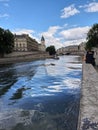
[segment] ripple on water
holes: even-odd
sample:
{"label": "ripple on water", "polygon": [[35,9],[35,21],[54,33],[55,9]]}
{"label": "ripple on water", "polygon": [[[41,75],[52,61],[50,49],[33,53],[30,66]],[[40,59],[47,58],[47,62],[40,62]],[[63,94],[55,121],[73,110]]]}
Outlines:
{"label": "ripple on water", "polygon": [[79,105],[80,93],[81,80],[82,70],[82,64],[81,64],[78,56],[62,56],[59,60],[49,59],[23,63],[15,64],[13,64],[6,66],[0,68],[0,129],[5,130],[21,130],[19,129],[28,130],[58,130],[76,130],[78,114]]}

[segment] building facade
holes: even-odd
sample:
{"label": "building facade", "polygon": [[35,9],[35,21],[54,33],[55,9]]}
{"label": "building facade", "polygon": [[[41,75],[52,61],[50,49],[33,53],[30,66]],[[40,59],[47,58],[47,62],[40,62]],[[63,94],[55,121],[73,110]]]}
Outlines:
{"label": "building facade", "polygon": [[85,52],[85,50],[86,42],[82,42],[79,46],[79,48],[80,50]]}
{"label": "building facade", "polygon": [[79,46],[77,45],[72,45],[64,47],[58,49],[57,52],[57,54],[65,54],[69,53],[72,54],[76,54],[79,50]]}
{"label": "building facade", "polygon": [[34,39],[28,36],[30,35],[26,34],[23,34],[21,35],[14,35],[14,51],[38,51],[38,42]]}

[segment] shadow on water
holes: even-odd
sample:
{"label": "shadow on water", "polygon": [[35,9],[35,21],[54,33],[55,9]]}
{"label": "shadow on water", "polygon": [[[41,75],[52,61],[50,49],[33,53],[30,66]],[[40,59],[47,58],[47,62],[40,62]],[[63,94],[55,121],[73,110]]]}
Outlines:
{"label": "shadow on water", "polygon": [[[5,95],[14,83],[13,82],[8,84],[8,85],[3,85],[3,87],[1,86],[0,88],[0,96]],[[15,81],[14,81],[15,82]],[[2,87],[2,88],[1,87]]]}
{"label": "shadow on water", "polygon": [[[8,66],[6,65],[1,67],[0,70],[0,96],[2,96],[6,94],[11,88],[12,87],[17,83],[20,77],[27,77],[29,80],[36,72],[36,66],[31,69],[31,66],[26,65],[22,64],[18,64],[14,65],[13,64],[9,65]],[[14,95],[12,99],[19,99],[19,96],[21,99],[22,95],[22,91],[26,90],[26,88],[19,88]]]}
{"label": "shadow on water", "polygon": [[5,95],[11,87],[12,85],[13,87],[13,84],[18,80],[14,77],[13,79],[14,72],[12,71],[4,71],[6,72],[2,71],[4,72],[0,72],[0,96]]}
{"label": "shadow on water", "polygon": [[[80,91],[81,79],[81,75],[82,75],[80,59],[78,56],[64,56],[66,57],[61,57],[59,58],[61,59],[57,60],[50,59],[32,62],[23,63],[8,65],[10,66],[5,66],[0,68],[0,107],[0,130],[55,130],[76,130],[77,126],[78,115],[79,109]],[[50,64],[52,63],[53,65]],[[72,68],[69,67],[71,66]]]}
{"label": "shadow on water", "polygon": [[23,95],[23,90],[24,92],[25,88],[21,88],[17,90],[16,93],[14,93],[12,97],[9,99],[13,99],[11,100],[16,99],[21,99]]}

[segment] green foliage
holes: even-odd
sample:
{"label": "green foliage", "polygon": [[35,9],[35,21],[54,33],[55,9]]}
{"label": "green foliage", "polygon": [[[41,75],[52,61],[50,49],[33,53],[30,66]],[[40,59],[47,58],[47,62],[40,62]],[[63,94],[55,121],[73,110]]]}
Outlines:
{"label": "green foliage", "polygon": [[93,47],[91,42],[87,42],[85,48],[85,50],[91,50],[92,48]]}
{"label": "green foliage", "polygon": [[47,46],[46,51],[49,52],[50,55],[55,55],[56,51],[54,46],[52,45],[48,47]]}
{"label": "green foliage", "polygon": [[0,29],[0,56],[2,56],[6,53],[8,53],[12,52],[14,45],[14,36],[9,30],[5,30],[1,28]]}
{"label": "green foliage", "polygon": [[98,47],[98,24],[94,24],[90,30],[89,30],[87,34],[87,38],[86,49],[94,47]]}

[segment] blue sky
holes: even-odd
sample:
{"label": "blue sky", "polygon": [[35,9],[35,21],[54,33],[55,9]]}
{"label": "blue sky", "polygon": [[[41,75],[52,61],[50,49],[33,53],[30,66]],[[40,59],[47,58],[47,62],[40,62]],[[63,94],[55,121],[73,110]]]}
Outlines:
{"label": "blue sky", "polygon": [[8,29],[14,33],[19,34],[25,33],[30,35],[33,39],[34,37],[39,43],[42,35],[45,37],[46,45],[46,46],[55,45],[56,49],[57,49],[64,46],[80,44],[82,42],[86,40],[86,35],[88,31],[92,26],[93,24],[98,23],[98,0],[0,0],[0,27],[6,29]]}

